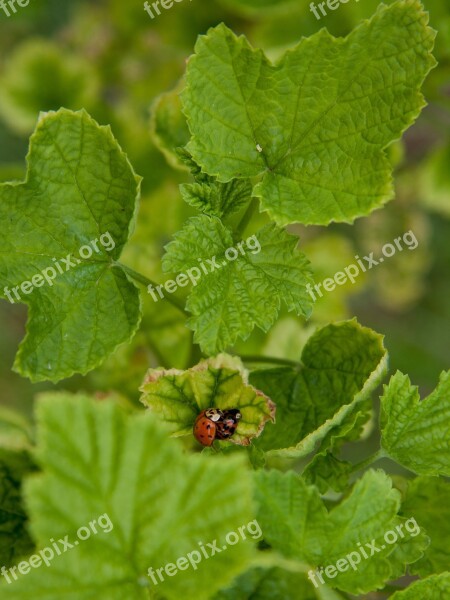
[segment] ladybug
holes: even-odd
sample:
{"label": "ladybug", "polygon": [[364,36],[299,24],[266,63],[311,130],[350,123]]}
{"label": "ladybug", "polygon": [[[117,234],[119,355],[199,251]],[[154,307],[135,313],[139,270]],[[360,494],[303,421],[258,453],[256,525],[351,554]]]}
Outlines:
{"label": "ladybug", "polygon": [[238,409],[228,409],[223,411],[216,408],[210,408],[201,412],[196,419],[193,430],[194,437],[204,446],[211,446],[215,439],[223,440],[227,440],[235,433],[238,423],[242,416]]}
{"label": "ladybug", "polygon": [[223,412],[223,416],[216,424],[216,439],[226,440],[232,436],[235,433],[239,420],[243,417],[238,409],[229,409],[224,411]]}
{"label": "ladybug", "polygon": [[211,446],[216,438],[217,424],[223,417],[223,413],[220,409],[214,408],[210,408],[201,412],[196,419],[193,428],[193,434],[199,443],[205,446]]}

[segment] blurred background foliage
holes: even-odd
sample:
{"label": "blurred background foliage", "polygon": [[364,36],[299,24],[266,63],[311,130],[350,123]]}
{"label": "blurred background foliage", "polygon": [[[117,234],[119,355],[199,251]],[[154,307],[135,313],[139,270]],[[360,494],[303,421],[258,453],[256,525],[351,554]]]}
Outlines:
{"label": "blurred background foliage", "polygon": [[[326,26],[335,35],[345,35],[377,9],[378,0],[350,1],[317,21],[304,0],[183,0],[153,20],[144,12],[141,0],[66,1],[56,0],[34,1],[9,18],[0,13],[0,180],[23,179],[29,134],[33,131],[39,112],[58,108],[85,109],[101,124],[109,124],[143,181],[141,204],[136,231],[121,260],[150,278],[163,282],[168,277],[160,271],[164,246],[194,211],[182,201],[177,185],[190,179],[166,148],[171,142],[158,119],[169,114],[176,144],[182,144],[187,132],[175,97],[170,94],[158,97],[179,85],[187,57],[192,53],[197,36],[222,21],[263,49],[273,59],[294,43]],[[435,54],[440,64],[429,77],[423,90],[429,104],[403,139],[388,150],[395,167],[396,197],[385,207],[353,225],[334,225],[329,228],[292,226],[311,262],[318,282],[355,261],[354,255],[378,254],[382,246],[412,228],[420,244],[416,250],[399,252],[380,266],[319,299],[308,324],[284,312],[268,335],[256,330],[249,339],[230,350],[244,354],[260,354],[297,359],[306,340],[316,325],[357,315],[360,322],[386,335],[392,371],[403,369],[426,394],[434,388],[441,370],[447,368],[450,325],[450,242],[450,6],[442,0],[424,0],[432,24],[438,31]],[[131,344],[120,348],[102,366],[85,377],[77,376],[56,386],[72,390],[84,389],[101,395],[109,391],[136,401],[142,377],[149,366],[186,368],[201,357],[183,316],[167,302],[154,303],[144,292],[144,316],[139,333]],[[35,393],[56,387],[51,384],[33,385],[10,370],[25,329],[26,307],[2,301],[0,305],[1,404],[5,411],[2,417],[26,437],[27,424],[19,419],[30,415]],[[259,215],[254,226],[266,221],[265,215]],[[22,416],[9,412],[12,407]]]}

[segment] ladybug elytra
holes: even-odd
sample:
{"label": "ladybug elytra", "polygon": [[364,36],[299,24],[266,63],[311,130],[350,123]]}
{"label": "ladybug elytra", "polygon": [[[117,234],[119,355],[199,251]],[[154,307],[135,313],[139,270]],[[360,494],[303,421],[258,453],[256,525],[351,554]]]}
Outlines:
{"label": "ladybug elytra", "polygon": [[207,409],[201,412],[196,419],[194,424],[193,433],[198,442],[205,446],[211,446],[216,438],[216,424],[223,415],[222,410],[212,408],[211,409]]}

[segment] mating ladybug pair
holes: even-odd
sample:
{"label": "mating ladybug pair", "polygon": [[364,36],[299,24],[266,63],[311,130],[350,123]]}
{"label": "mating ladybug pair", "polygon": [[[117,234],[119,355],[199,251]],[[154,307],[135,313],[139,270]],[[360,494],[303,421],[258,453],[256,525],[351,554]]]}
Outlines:
{"label": "mating ladybug pair", "polygon": [[210,408],[201,412],[198,416],[194,424],[193,433],[195,438],[204,446],[211,446],[215,439],[224,440],[228,439],[235,433],[238,423],[242,416],[238,409],[232,409],[222,410],[215,408]]}

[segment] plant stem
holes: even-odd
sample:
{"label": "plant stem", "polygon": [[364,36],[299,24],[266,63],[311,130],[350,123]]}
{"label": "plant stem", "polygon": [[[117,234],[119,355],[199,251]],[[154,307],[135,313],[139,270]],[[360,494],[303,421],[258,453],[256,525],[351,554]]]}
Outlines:
{"label": "plant stem", "polygon": [[405,589],[404,587],[398,587],[394,585],[390,585],[388,584],[384,586],[384,588],[380,591],[388,593],[393,593],[401,591]]}
{"label": "plant stem", "polygon": [[377,460],[386,456],[383,450],[383,449],[380,448],[377,452],[360,462],[352,466],[352,472],[354,472],[362,469],[372,464],[377,461]]}
{"label": "plant stem", "polygon": [[302,363],[287,359],[277,357],[273,357],[252,355],[242,355],[241,358],[243,362],[262,363],[277,364],[281,365],[294,367],[299,368]]}
{"label": "plant stem", "polygon": [[[119,266],[133,279],[146,287],[150,286],[156,287],[158,284],[141,274],[135,271],[129,267],[119,262],[114,263]],[[165,296],[165,299],[184,314],[187,318],[189,316],[182,303],[178,299],[173,296]]]}
{"label": "plant stem", "polygon": [[257,556],[251,561],[252,566],[269,568],[272,567],[278,567],[294,573],[307,573],[311,568],[310,564],[292,559],[288,559],[273,551],[267,551],[259,552]]}
{"label": "plant stem", "polygon": [[256,211],[259,205],[257,198],[252,198],[244,214],[235,231],[234,235],[236,240],[240,240],[243,234],[253,215]]}

